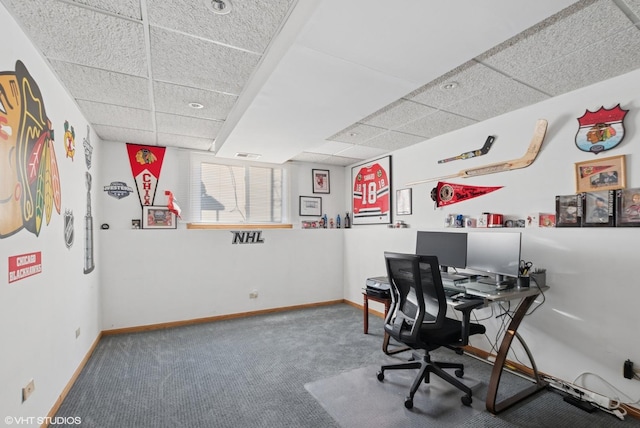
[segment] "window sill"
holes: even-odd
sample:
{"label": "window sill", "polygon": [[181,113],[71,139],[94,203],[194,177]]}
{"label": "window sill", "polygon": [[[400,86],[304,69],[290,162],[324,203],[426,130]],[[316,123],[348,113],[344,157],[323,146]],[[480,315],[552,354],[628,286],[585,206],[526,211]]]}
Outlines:
{"label": "window sill", "polygon": [[242,223],[238,224],[224,224],[202,223],[187,223],[187,229],[235,229],[233,230],[242,229],[290,229],[294,228],[292,224],[246,224]]}

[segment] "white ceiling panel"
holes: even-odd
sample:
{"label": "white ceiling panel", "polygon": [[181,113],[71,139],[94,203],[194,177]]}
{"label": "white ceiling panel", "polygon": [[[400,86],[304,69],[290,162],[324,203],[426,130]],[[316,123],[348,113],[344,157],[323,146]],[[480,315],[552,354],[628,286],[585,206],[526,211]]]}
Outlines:
{"label": "white ceiling panel", "polygon": [[323,154],[330,155],[338,153],[346,149],[350,148],[353,144],[349,144],[335,141],[329,141],[319,146],[313,147],[307,151],[317,153]]}
{"label": "white ceiling panel", "polygon": [[156,113],[156,123],[158,132],[179,135],[189,135],[202,138],[215,138],[221,127],[223,122],[171,114],[161,113]]}
{"label": "white ceiling panel", "polygon": [[470,119],[443,111],[437,111],[436,113],[426,116],[408,124],[400,127],[396,130],[406,133],[424,137],[425,139],[434,137],[451,131],[457,129],[465,127],[475,123],[475,120]]}
{"label": "white ceiling panel", "polygon": [[155,132],[123,128],[123,127],[103,125],[94,125],[93,127],[100,139],[107,142],[126,142],[135,144],[152,145],[156,145],[156,136]]}
{"label": "white ceiling panel", "polygon": [[147,67],[143,29],[142,24],[72,5],[52,0],[2,0],[12,7],[24,28],[46,57],[52,60],[60,60],[140,76],[147,76]]}
{"label": "white ceiling panel", "polygon": [[358,122],[357,124],[353,125],[341,132],[328,138],[328,140],[342,142],[344,143],[361,144],[370,139],[383,133],[387,130],[384,128],[367,125]]}
{"label": "white ceiling panel", "polygon": [[356,145],[335,154],[344,158],[361,159],[366,159],[382,155],[389,152],[389,150],[372,147],[361,145]]}
{"label": "white ceiling panel", "polygon": [[154,127],[152,121],[152,115],[150,111],[146,110],[132,108],[115,105],[79,100],[78,102],[80,107],[83,111],[90,122],[95,124],[120,126],[124,128],[153,131]]}
{"label": "white ceiling panel", "polygon": [[402,99],[393,103],[360,121],[365,124],[387,129],[392,129],[427,115],[435,112],[436,109],[414,102]]}
{"label": "white ceiling panel", "polygon": [[210,150],[213,143],[213,139],[193,137],[189,136],[161,133],[157,133],[157,144],[163,146],[175,147],[188,149],[205,151]]}
{"label": "white ceiling panel", "polygon": [[365,141],[362,145],[369,147],[391,150],[397,150],[420,142],[425,140],[425,138],[400,132],[390,131],[386,131],[386,132],[369,140]]}
{"label": "white ceiling panel", "polygon": [[66,82],[66,86],[70,93],[77,99],[144,109],[151,109],[151,104],[149,94],[148,82],[146,78],[83,66],[61,61],[51,61],[52,66],[62,81]]}
{"label": "white ceiling panel", "polygon": [[[234,105],[238,97],[233,95],[165,83],[159,82],[154,83],[155,106],[157,111],[161,112],[178,114],[186,116],[198,117],[208,119],[223,120],[228,116]],[[202,108],[193,108],[188,105],[193,102],[196,102],[202,105]]]}
{"label": "white ceiling panel", "polygon": [[89,6],[129,18],[140,20],[141,17],[140,0],[111,0],[107,1],[103,0],[71,0],[77,3]]}
{"label": "white ceiling panel", "polygon": [[234,94],[239,94],[259,61],[259,55],[221,45],[201,39],[153,27],[151,27],[151,52],[153,72],[153,78],[157,80],[199,88]]}
{"label": "white ceiling panel", "polygon": [[231,12],[227,15],[215,15],[206,5],[206,0],[182,0],[160,1],[148,1],[148,13],[150,24],[215,41],[252,52],[263,53],[288,13],[293,0],[269,0],[268,7],[264,7],[263,0],[232,1]]}

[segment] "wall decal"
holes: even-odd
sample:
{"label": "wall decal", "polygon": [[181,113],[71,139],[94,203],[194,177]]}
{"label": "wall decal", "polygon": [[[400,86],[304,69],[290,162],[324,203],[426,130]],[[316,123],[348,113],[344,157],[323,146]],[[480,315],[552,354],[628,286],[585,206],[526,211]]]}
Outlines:
{"label": "wall decal", "polygon": [[54,147],[54,132],[45,110],[44,103],[40,89],[21,61],[17,61],[15,72],[8,71],[0,73],[0,172],[0,238],[4,238],[12,235],[24,228],[38,237],[44,221],[48,226],[54,208],[59,215],[61,208],[61,192],[59,172]]}
{"label": "wall decal", "polygon": [[230,231],[233,235],[232,244],[261,244],[265,242],[261,235],[263,231],[258,230],[256,231]]}
{"label": "wall decal", "polygon": [[113,181],[108,186],[103,186],[103,190],[109,195],[117,199],[121,199],[128,196],[132,193],[133,189],[132,187],[128,186],[125,182],[121,181]]}
{"label": "wall decal", "polygon": [[41,252],[34,252],[20,255],[12,256],[8,257],[8,282],[11,283],[35,275],[42,273],[42,263]]}
{"label": "wall decal", "polygon": [[64,134],[64,143],[66,155],[67,158],[71,158],[72,162],[74,160],[75,150],[75,131],[73,127],[74,126],[70,126],[68,121],[65,121],[64,124],[65,133]]}
{"label": "wall decal", "polygon": [[153,205],[157,186],[166,148],[155,146],[138,145],[127,143],[127,150],[130,162],[132,173],[135,180],[140,201],[142,206],[149,206]]}
{"label": "wall decal", "polygon": [[66,247],[69,249],[71,248],[74,242],[75,237],[74,228],[74,216],[72,211],[67,209],[64,213],[64,238]]}
{"label": "wall decal", "polygon": [[94,261],[93,240],[93,219],[91,209],[91,196],[92,178],[89,172],[85,172],[85,184],[87,189],[86,200],[85,230],[84,251],[85,252],[84,259],[84,274],[87,274],[93,271],[95,267]]}
{"label": "wall decal", "polygon": [[87,169],[91,169],[91,165],[93,148],[90,141],[90,128],[88,124],[87,126],[87,134],[86,138],[83,139],[83,145]]}
{"label": "wall decal", "polygon": [[587,110],[582,116],[578,118],[579,128],[575,138],[575,144],[580,150],[596,154],[613,148],[621,142],[625,133],[623,122],[624,118],[628,111],[621,108],[619,103],[616,107],[607,110],[602,107],[598,110],[594,112]]}
{"label": "wall decal", "polygon": [[448,205],[478,197],[502,188],[504,186],[471,186],[442,182],[438,182],[437,187],[431,190],[431,198],[436,202],[436,206],[440,207]]}

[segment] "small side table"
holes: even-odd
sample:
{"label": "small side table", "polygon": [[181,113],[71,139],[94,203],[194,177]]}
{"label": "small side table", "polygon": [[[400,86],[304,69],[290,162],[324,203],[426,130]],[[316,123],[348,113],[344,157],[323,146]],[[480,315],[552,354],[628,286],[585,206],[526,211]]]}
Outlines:
{"label": "small side table", "polygon": [[[389,310],[391,302],[391,298],[387,298],[370,295],[363,291],[363,299],[364,307],[363,311],[364,317],[364,334],[368,334],[368,330],[369,300],[384,304],[384,314],[385,320]],[[385,330],[382,348],[384,354],[391,355],[411,349],[407,347],[392,350],[388,350],[390,338],[389,334]]]}

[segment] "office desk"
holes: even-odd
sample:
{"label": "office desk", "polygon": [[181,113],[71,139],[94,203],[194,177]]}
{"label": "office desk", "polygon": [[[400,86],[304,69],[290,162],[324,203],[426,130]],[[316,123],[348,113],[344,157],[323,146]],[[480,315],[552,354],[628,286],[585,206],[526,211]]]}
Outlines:
{"label": "office desk", "polygon": [[[489,412],[496,414],[517,403],[546,387],[547,383],[539,374],[533,357],[525,342],[517,332],[518,327],[532,304],[540,293],[548,290],[549,286],[538,287],[534,286],[523,288],[517,288],[501,291],[478,291],[473,289],[474,283],[469,283],[464,285],[467,293],[483,298],[488,302],[496,302],[520,300],[518,305],[501,342],[493,367],[486,398],[486,407]],[[504,370],[507,359],[507,355],[514,338],[518,339],[531,362],[533,374],[532,385],[498,402],[497,397],[501,376]]]}

